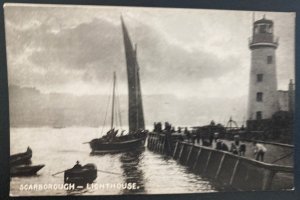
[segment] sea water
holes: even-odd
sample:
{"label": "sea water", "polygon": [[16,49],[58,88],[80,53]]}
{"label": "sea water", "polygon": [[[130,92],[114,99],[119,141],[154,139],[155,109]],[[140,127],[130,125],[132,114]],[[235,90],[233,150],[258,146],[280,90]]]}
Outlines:
{"label": "sea water", "polygon": [[[133,194],[164,194],[187,193],[200,193],[217,191],[213,184],[192,173],[184,166],[180,165],[170,157],[154,153],[148,150],[147,147],[134,151],[114,154],[90,155],[91,150],[89,144],[84,143],[101,136],[101,129],[97,128],[82,127],[60,128],[55,128],[43,127],[41,128],[11,128],[10,132],[11,150],[11,154],[24,152],[29,145],[33,152],[32,161],[32,165],[44,164],[45,166],[35,176],[25,177],[12,177],[10,185],[10,195],[15,196],[66,195],[110,195]],[[73,167],[77,160],[83,165],[90,163],[94,163],[99,171],[97,178],[93,183],[82,189],[78,188],[74,190],[72,185],[64,185],[63,178],[63,173],[52,176],[53,174]]]}

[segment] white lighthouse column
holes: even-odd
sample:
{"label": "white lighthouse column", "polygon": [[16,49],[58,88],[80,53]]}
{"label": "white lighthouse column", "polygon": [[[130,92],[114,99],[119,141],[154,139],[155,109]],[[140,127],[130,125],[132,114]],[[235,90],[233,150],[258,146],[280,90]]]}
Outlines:
{"label": "white lighthouse column", "polygon": [[254,120],[269,119],[278,109],[277,85],[276,66],[276,57],[275,52],[278,45],[278,40],[274,39],[273,32],[273,21],[264,18],[254,22],[253,27],[253,35],[249,42],[249,47],[251,51],[251,67],[250,74],[248,108],[248,120]]}

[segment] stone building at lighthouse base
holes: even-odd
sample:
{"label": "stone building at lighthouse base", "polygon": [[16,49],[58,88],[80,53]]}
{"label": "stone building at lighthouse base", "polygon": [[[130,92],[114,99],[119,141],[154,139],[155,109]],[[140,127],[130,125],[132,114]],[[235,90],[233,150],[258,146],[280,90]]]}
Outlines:
{"label": "stone building at lighthouse base", "polygon": [[295,108],[295,85],[291,79],[287,90],[277,90],[277,107],[275,111],[274,109],[272,117],[265,119],[251,119],[247,120],[247,138],[262,140],[270,140],[285,143],[292,143],[293,139],[294,116]]}

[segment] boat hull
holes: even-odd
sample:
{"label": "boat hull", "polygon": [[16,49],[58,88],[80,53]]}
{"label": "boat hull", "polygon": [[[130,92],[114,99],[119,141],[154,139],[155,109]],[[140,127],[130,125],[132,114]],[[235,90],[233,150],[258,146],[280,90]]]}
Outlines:
{"label": "boat hull", "polygon": [[97,169],[95,165],[93,164],[88,164],[78,169],[74,168],[72,168],[65,171],[64,176],[64,183],[73,184],[74,184],[77,186],[83,186],[85,187],[88,183],[92,183],[97,177]]}
{"label": "boat hull", "polygon": [[146,137],[146,135],[144,135],[142,136],[137,138],[129,139],[124,141],[106,142],[101,141],[101,139],[95,139],[90,142],[90,146],[92,150],[91,154],[104,153],[114,153],[128,151],[134,149],[140,148],[140,147],[144,146]]}
{"label": "boat hull", "polygon": [[30,166],[19,166],[11,167],[10,171],[10,175],[13,177],[14,176],[29,176],[36,175],[37,172],[45,166],[46,165],[34,165]]}
{"label": "boat hull", "polygon": [[22,153],[15,154],[10,156],[10,166],[15,166],[20,165],[29,164],[31,163],[32,153],[31,149],[29,147],[26,152]]}

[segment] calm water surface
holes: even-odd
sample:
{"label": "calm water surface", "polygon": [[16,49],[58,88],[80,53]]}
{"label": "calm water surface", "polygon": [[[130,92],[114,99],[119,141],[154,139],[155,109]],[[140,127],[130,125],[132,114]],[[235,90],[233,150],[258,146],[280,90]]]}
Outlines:
{"label": "calm water surface", "polygon": [[[45,164],[45,167],[39,171],[37,176],[27,177],[13,177],[11,180],[11,196],[58,195],[92,195],[137,194],[162,194],[185,193],[191,193],[212,192],[217,191],[211,183],[194,174],[190,173],[185,166],[178,165],[175,161],[168,157],[151,152],[145,148],[132,152],[115,154],[95,155],[90,155],[90,146],[82,143],[101,136],[100,129],[94,128],[65,128],[61,129],[45,128],[11,128],[11,154],[22,152],[26,150],[27,146],[31,147],[33,151],[32,164]],[[30,184],[63,184],[63,173],[52,177],[54,173],[73,167],[78,159],[82,165],[89,163],[94,163],[98,169],[116,173],[118,175],[99,172],[94,184],[108,184],[112,185],[128,183],[136,183],[139,189],[134,190],[130,190],[111,187],[104,187],[96,189],[88,188],[73,191],[57,190],[29,190],[31,191],[20,190],[21,185]]]}

